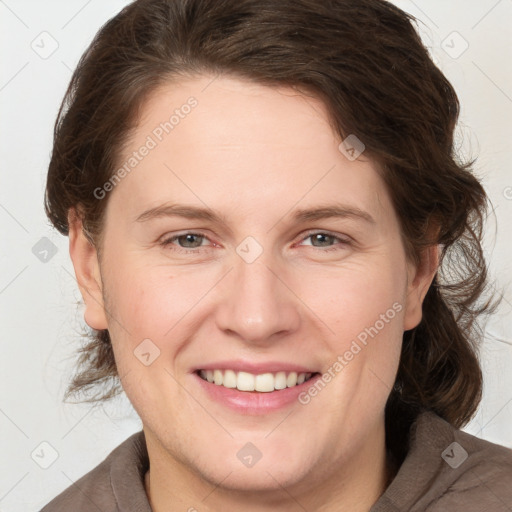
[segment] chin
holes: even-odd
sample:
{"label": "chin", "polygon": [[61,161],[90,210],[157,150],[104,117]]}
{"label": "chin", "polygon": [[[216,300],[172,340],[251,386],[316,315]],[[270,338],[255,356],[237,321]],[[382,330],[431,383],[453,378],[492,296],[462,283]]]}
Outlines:
{"label": "chin", "polygon": [[203,477],[213,485],[230,491],[251,492],[277,491],[282,494],[283,487],[287,488],[299,484],[307,478],[311,468],[307,468],[304,461],[284,460],[278,460],[273,457],[264,462],[261,460],[252,467],[244,467],[236,461],[219,467],[218,463],[208,464],[208,469],[204,466],[196,469]]}

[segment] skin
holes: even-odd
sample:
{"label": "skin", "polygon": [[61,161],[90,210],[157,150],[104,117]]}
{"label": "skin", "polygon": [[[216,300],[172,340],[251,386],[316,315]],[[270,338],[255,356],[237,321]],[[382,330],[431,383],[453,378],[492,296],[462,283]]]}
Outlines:
{"label": "skin", "polygon": [[[126,150],[126,157],[143,144],[149,134],[192,95],[199,104],[108,194],[101,257],[83,235],[79,218],[70,210],[70,252],[85,305],[85,322],[94,329],[109,329],[123,388],[142,421],[151,465],[144,484],[154,511],[195,510],[297,511],[302,510],[367,512],[387,486],[384,408],[396,376],[403,332],[416,326],[421,320],[421,305],[438,267],[437,245],[426,250],[418,267],[406,260],[397,217],[374,163],[363,155],[352,162],[338,150],[339,139],[330,128],[323,103],[289,88],[271,88],[229,76],[212,77],[203,75],[160,87],[144,106],[142,116]],[[258,362],[272,360],[301,364],[326,372],[364,329],[371,326],[396,302],[402,309],[306,406],[296,402],[285,409],[258,416],[239,414],[207,398],[191,371],[216,360],[242,358]],[[226,224],[176,217],[164,217],[139,223],[135,220],[143,211],[165,203],[180,203],[213,209],[221,215]],[[349,217],[293,223],[294,211],[338,202],[357,207],[371,214],[376,224]],[[147,337],[159,348],[160,356],[147,367],[133,354],[136,347]],[[250,265],[235,250],[248,235],[254,237],[264,250]],[[249,441],[261,451],[263,457],[249,469],[235,455]],[[188,231],[206,236],[187,244],[187,239],[163,246],[162,239]],[[311,230],[341,237],[314,240]]]}

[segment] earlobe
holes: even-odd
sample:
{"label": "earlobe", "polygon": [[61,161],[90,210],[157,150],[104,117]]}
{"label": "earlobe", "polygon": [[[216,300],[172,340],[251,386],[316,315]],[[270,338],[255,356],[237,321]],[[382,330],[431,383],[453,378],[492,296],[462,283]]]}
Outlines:
{"label": "earlobe", "polygon": [[439,264],[439,245],[436,244],[428,247],[424,250],[419,265],[415,268],[411,262],[408,272],[409,277],[404,318],[404,332],[414,328],[421,322],[422,316],[422,305],[425,297],[437,272]]}
{"label": "earlobe", "polygon": [[100,271],[97,251],[93,244],[84,235],[82,223],[81,219],[74,208],[70,208],[68,215],[69,235],[69,248],[71,257],[80,291],[85,304],[84,321],[92,328],[98,330],[107,329],[108,325],[105,310],[102,290],[103,286]]}

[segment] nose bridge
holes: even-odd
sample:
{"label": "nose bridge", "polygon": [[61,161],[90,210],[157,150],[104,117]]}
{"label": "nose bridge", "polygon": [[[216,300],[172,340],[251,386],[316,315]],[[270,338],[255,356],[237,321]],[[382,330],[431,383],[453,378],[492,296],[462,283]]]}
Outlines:
{"label": "nose bridge", "polygon": [[294,302],[294,296],[281,281],[283,277],[279,275],[278,265],[272,261],[271,251],[264,251],[253,261],[247,260],[242,256],[236,256],[234,263],[234,268],[222,297],[218,312],[218,324],[221,329],[236,333],[239,337],[247,342],[258,343],[265,343],[276,334],[296,330],[299,320],[298,307]]}

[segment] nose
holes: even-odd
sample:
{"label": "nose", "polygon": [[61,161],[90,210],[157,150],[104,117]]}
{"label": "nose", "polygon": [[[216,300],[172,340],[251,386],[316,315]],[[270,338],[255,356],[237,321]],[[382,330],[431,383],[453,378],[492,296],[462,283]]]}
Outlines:
{"label": "nose", "polygon": [[256,262],[248,263],[240,259],[235,262],[235,268],[228,274],[227,279],[223,280],[216,314],[217,325],[221,330],[229,335],[237,337],[248,344],[265,346],[297,330],[301,321],[299,300],[294,292],[287,286],[285,273],[281,270],[267,258],[260,256]]}

